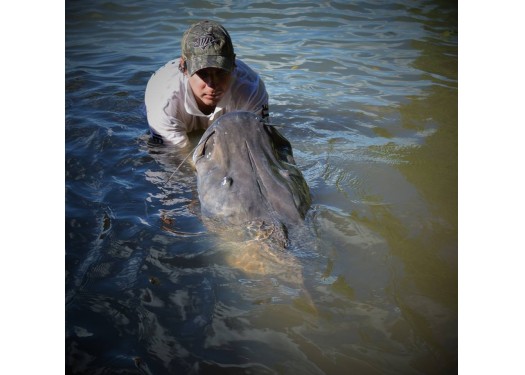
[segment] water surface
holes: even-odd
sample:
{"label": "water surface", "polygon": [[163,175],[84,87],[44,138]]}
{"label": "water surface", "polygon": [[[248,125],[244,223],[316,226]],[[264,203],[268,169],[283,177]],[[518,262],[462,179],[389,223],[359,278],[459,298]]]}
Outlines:
{"label": "water surface", "polygon": [[[457,369],[457,5],[444,1],[366,1],[351,2],[216,2],[210,1],[144,2],[66,1],[66,281],[66,370],[76,374],[254,373],[259,374],[451,374]],[[180,37],[190,24],[205,17],[223,23],[231,34],[237,56],[261,74],[269,93],[272,121],[293,144],[294,155],[312,191],[313,203],[303,229],[291,235],[289,273],[247,274],[227,261],[233,247],[210,233],[200,220],[195,176],[191,168],[178,151],[148,147],[143,102],[145,85],[152,73],[167,61],[179,56]]]}

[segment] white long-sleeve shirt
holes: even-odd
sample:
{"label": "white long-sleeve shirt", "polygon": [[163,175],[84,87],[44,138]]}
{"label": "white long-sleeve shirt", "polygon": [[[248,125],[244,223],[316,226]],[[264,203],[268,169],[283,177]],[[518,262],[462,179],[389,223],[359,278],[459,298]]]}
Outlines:
{"label": "white long-sleeve shirt", "polygon": [[206,129],[219,117],[228,112],[244,110],[255,113],[264,118],[268,116],[268,95],[263,81],[256,73],[240,60],[236,58],[236,66],[232,74],[232,80],[229,88],[212,113],[208,115],[203,114],[199,109],[188,81],[188,77],[179,70],[179,58],[170,61],[153,74],[147,85],[145,95],[145,102],[150,130],[154,137],[161,138],[163,143],[176,145],[182,147],[188,145],[188,138],[187,133],[200,129]]}

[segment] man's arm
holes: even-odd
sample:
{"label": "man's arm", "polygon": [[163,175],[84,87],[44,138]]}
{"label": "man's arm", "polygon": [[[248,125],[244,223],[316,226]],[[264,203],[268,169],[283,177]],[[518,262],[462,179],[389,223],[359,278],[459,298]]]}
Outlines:
{"label": "man's arm", "polygon": [[176,146],[180,148],[184,148],[189,145],[189,140],[187,134],[186,125],[181,121],[177,119],[161,113],[156,113],[153,111],[148,110],[147,115],[150,131],[154,143],[159,144],[164,144]]}

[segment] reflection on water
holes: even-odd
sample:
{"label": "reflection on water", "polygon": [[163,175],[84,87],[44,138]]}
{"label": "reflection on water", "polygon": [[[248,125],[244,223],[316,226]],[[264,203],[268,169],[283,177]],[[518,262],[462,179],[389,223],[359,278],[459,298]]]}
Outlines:
{"label": "reflection on water", "polygon": [[[431,0],[408,2],[254,2],[216,3],[212,1],[184,2],[176,6],[161,2],[66,2],[66,367],[70,373],[130,373],[383,374],[449,374],[457,371],[457,5]],[[183,153],[148,146],[143,103],[144,88],[151,73],[178,53],[180,37],[189,24],[200,18],[212,18],[224,23],[232,36],[237,55],[261,74],[269,91],[272,120],[293,145],[295,158],[312,191],[313,203],[304,225],[290,230],[290,248],[285,253],[256,242],[238,242],[210,232],[200,220],[195,177]]]}

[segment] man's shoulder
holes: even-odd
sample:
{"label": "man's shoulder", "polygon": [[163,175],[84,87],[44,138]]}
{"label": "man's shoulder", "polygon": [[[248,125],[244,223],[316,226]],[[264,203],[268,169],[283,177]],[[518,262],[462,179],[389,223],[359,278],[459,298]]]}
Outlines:
{"label": "man's shoulder", "polygon": [[246,63],[239,59],[236,59],[235,62],[236,66],[236,70],[235,70],[238,76],[246,76],[244,75],[250,76],[254,76],[258,77],[259,75]]}
{"label": "man's shoulder", "polygon": [[178,68],[179,59],[175,59],[170,61],[156,71],[150,78],[147,84],[146,91],[146,100],[150,102],[153,101],[163,101],[173,96],[174,94],[181,95],[184,90],[183,75]]}
{"label": "man's shoulder", "polygon": [[258,91],[262,83],[262,80],[259,74],[257,73],[245,63],[238,59],[236,59],[235,78],[235,86],[244,88],[242,90]]}
{"label": "man's shoulder", "polygon": [[263,81],[261,77],[245,63],[237,59],[236,60],[235,77],[234,82],[231,88],[231,100],[228,110],[238,110],[259,111],[262,105],[268,104],[268,95]]}
{"label": "man's shoulder", "polygon": [[181,78],[178,76],[183,76],[180,74],[179,67],[179,59],[176,59],[169,61],[164,65],[154,72],[150,78],[150,82],[152,80],[172,78],[172,79],[179,78]]}

